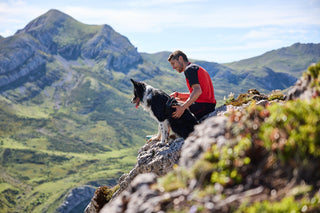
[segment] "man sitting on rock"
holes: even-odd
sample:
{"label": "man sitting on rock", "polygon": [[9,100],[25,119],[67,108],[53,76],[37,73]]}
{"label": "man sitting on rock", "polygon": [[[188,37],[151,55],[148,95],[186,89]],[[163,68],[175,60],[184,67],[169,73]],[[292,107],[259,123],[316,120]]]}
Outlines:
{"label": "man sitting on rock", "polygon": [[186,82],[190,93],[173,92],[170,96],[175,98],[183,104],[178,106],[172,106],[176,108],[176,110],[173,114],[173,118],[179,118],[188,107],[198,120],[204,116],[215,110],[216,102],[214,94],[214,90],[212,82],[210,76],[206,70],[198,65],[189,62],[187,56],[182,51],[178,50],[170,54],[168,60],[171,64],[172,68],[176,70],[180,73],[184,72],[186,78]]}

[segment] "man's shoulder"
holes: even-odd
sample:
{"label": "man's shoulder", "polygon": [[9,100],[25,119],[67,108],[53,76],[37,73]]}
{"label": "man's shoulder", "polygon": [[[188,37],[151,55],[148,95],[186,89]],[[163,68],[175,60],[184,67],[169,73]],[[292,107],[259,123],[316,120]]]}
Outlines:
{"label": "man's shoulder", "polygon": [[200,66],[196,64],[192,63],[190,63],[186,68],[186,70],[184,71],[188,72],[197,71],[198,70]]}
{"label": "man's shoulder", "polygon": [[196,68],[199,68],[200,66],[199,65],[194,63],[191,63],[187,65],[187,68],[194,68],[192,69]]}

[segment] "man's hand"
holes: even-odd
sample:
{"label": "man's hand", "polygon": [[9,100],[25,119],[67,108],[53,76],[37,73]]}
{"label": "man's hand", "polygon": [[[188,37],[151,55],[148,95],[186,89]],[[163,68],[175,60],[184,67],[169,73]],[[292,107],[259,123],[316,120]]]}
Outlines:
{"label": "man's hand", "polygon": [[173,111],[172,117],[175,118],[180,118],[184,112],[185,110],[186,109],[182,106],[178,105],[175,106],[171,106],[177,110],[174,112]]}
{"label": "man's hand", "polygon": [[174,91],[174,92],[170,94],[170,98],[171,97],[175,98],[178,97],[178,92]]}

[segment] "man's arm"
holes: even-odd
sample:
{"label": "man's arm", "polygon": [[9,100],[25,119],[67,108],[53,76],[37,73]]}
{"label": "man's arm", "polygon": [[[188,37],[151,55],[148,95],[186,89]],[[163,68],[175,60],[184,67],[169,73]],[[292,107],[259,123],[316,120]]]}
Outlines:
{"label": "man's arm", "polygon": [[174,97],[178,102],[186,102],[190,95],[190,93],[172,92],[174,93],[170,94],[170,97]]}
{"label": "man's arm", "polygon": [[176,110],[173,114],[172,117],[177,118],[181,117],[185,110],[195,102],[199,97],[202,93],[202,91],[200,85],[201,84],[195,84],[193,85],[192,86],[193,90],[186,102],[181,106],[172,106],[177,109]]}

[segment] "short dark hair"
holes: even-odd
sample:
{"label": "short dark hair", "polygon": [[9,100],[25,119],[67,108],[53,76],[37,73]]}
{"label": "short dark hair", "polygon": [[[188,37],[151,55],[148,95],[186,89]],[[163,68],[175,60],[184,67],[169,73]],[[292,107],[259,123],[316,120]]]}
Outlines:
{"label": "short dark hair", "polygon": [[178,60],[179,57],[182,56],[183,60],[187,62],[189,62],[187,57],[185,53],[184,54],[181,50],[177,50],[173,52],[169,55],[169,56],[167,60],[170,62],[173,58],[174,59]]}

